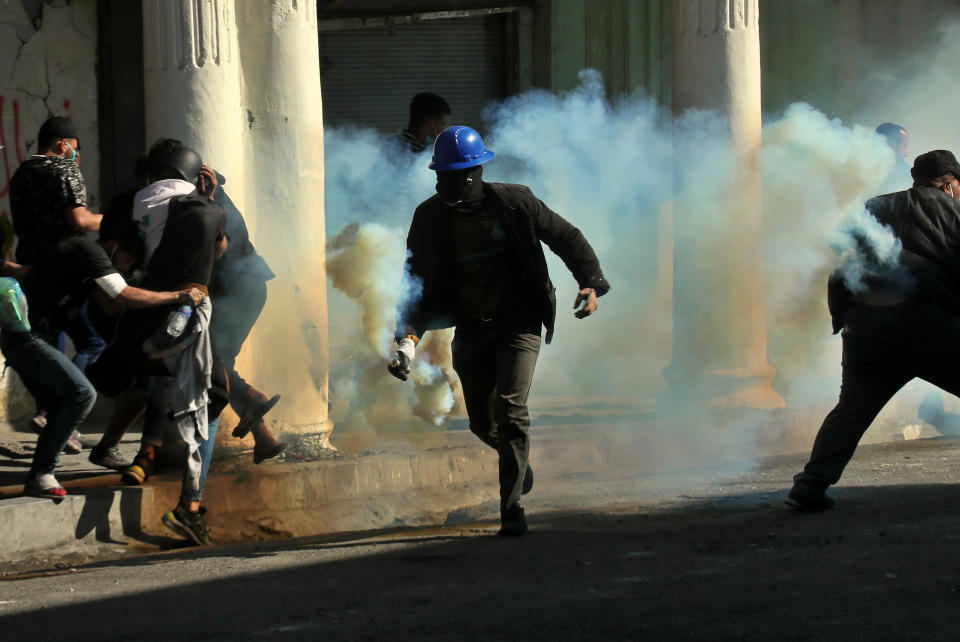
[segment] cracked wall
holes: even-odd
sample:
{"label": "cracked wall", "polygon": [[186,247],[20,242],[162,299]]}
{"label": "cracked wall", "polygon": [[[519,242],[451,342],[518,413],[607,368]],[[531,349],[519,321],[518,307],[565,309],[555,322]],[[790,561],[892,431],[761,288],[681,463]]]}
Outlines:
{"label": "cracked wall", "polygon": [[[48,117],[55,115],[71,118],[79,128],[81,149],[80,163],[90,199],[89,207],[100,212],[99,189],[100,160],[98,147],[96,62],[97,0],[0,0],[0,142],[5,148],[0,151],[0,216],[10,219],[9,182],[19,163],[36,151],[36,136],[40,126]],[[32,412],[32,406],[24,392],[10,383],[12,372],[8,371],[0,381],[0,421]]]}

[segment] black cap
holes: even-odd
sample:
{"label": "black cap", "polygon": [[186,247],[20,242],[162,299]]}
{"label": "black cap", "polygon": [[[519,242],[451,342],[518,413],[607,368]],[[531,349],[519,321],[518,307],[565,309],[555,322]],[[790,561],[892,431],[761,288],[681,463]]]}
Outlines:
{"label": "black cap", "polygon": [[77,128],[71,120],[61,117],[53,117],[45,121],[41,127],[38,134],[38,140],[42,142],[47,141],[51,142],[63,139],[79,139]]}
{"label": "black cap", "polygon": [[911,174],[914,179],[923,178],[931,179],[951,173],[960,178],[960,165],[952,152],[945,150],[935,150],[922,154],[917,157],[911,170]]}

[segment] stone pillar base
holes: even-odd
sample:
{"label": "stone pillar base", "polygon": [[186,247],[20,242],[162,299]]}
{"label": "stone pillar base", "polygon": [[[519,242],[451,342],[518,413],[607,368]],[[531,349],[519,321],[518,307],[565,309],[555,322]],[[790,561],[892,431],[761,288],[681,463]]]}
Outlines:
{"label": "stone pillar base", "polygon": [[668,386],[656,399],[656,412],[674,416],[679,415],[698,414],[711,409],[732,409],[737,408],[767,410],[785,408],[786,402],[771,386],[776,372],[774,368],[767,366],[759,369],[737,368],[695,372],[678,372],[677,368],[669,367],[663,372]]}
{"label": "stone pillar base", "polygon": [[[268,429],[279,440],[287,444],[285,453],[300,452],[304,454],[316,455],[315,451],[338,451],[329,439],[334,427],[334,422],[327,420],[294,425],[272,420],[269,413],[265,418]],[[236,439],[231,435],[239,420],[236,414],[229,407],[223,410],[216,438],[215,458],[222,455],[227,456],[252,449],[254,445],[253,437],[250,433],[242,439]],[[318,455],[302,458],[311,460],[325,458]],[[300,457],[291,457],[292,460]]]}

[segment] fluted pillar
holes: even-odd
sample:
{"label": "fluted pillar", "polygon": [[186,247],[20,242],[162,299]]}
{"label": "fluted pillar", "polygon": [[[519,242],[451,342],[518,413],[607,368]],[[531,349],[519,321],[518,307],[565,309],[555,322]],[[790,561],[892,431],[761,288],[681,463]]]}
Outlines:
{"label": "fluted pillar", "polygon": [[257,247],[278,277],[270,283],[267,306],[253,333],[250,356],[257,379],[269,390],[284,393],[284,399],[270,415],[292,433],[328,435],[333,428],[328,419],[328,387],[329,355],[325,260],[324,184],[324,146],[316,1],[310,0],[243,0],[236,2],[244,85],[245,150],[248,163],[247,213],[256,235]]}
{"label": "fluted pillar", "polygon": [[[662,406],[693,408],[707,406],[767,408],[783,407],[783,399],[770,387],[775,371],[767,362],[763,274],[761,178],[758,165],[761,142],[761,98],[758,0],[678,0],[673,3],[673,110],[676,118],[693,108],[713,110],[721,114],[720,140],[696,140],[703,130],[677,130],[675,169],[678,189],[675,197],[674,326],[672,362],[665,372],[668,388],[659,401]],[[691,153],[704,143],[731,155],[730,170],[716,189],[718,174],[702,175],[707,171]],[[697,190],[698,184],[713,185],[708,194]]]}
{"label": "fluted pillar", "polygon": [[238,371],[265,394],[279,393],[284,397],[267,418],[275,431],[290,434],[319,434],[324,445],[332,428],[327,414],[328,359],[323,192],[323,142],[316,4],[309,0],[144,0],[146,127],[148,141],[172,135],[195,147],[206,161],[227,176],[227,191],[244,215],[254,244],[277,276],[268,283],[268,302],[238,361]]}
{"label": "fluted pillar", "polygon": [[205,161],[236,183],[241,183],[245,167],[240,141],[243,131],[243,113],[240,91],[241,78],[233,0],[143,0],[145,88],[145,125],[147,146],[161,138],[178,138],[197,150]]}

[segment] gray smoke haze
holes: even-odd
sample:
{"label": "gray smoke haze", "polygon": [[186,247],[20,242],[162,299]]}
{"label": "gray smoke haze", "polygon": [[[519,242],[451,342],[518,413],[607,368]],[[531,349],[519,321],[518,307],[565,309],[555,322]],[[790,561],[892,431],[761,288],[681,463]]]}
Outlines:
{"label": "gray smoke haze", "polygon": [[[591,414],[605,420],[647,413],[664,385],[662,371],[670,362],[672,327],[672,203],[674,199],[674,150],[686,161],[675,183],[684,198],[710,203],[701,220],[703,248],[709,248],[714,233],[729,225],[727,215],[738,206],[733,171],[735,160],[724,122],[717,114],[695,110],[671,122],[654,102],[642,94],[608,103],[599,73],[585,70],[579,88],[560,95],[536,90],[488,107],[484,123],[464,123],[478,128],[497,157],[484,167],[484,180],[526,184],[552,209],[581,229],[595,249],[613,289],[593,318],[576,320],[571,309],[578,287],[561,262],[548,252],[550,272],[558,291],[558,316],[555,342],[542,350],[530,402],[536,417]],[[824,407],[835,401],[839,385],[839,337],[831,337],[825,298],[827,275],[845,257],[854,276],[850,239],[862,232],[883,256],[895,261],[896,247],[888,233],[862,210],[894,167],[894,154],[873,130],[878,121],[896,119],[896,111],[851,125],[829,117],[809,105],[799,103],[767,119],[763,135],[764,258],[769,361],[779,372],[774,384],[790,407]],[[387,159],[381,136],[367,129],[326,130],[326,214],[329,237],[335,237],[347,224],[360,223],[354,237],[375,233],[382,241],[376,261],[365,260],[361,251],[334,271],[349,272],[359,285],[347,289],[331,274],[332,284],[347,294],[330,293],[333,417],[348,415],[372,429],[417,424],[407,418],[427,415],[434,421],[461,414],[446,395],[457,385],[443,349],[450,336],[435,336],[429,351],[433,389],[421,396],[386,375],[383,355],[390,352],[395,303],[400,300],[404,241],[415,206],[434,193],[435,174],[427,169],[430,152],[405,160]],[[690,448],[712,453],[713,461],[745,461],[776,450],[760,432],[772,418],[760,414],[731,426],[727,416],[693,422],[673,438],[656,435],[657,456],[681,467]],[[822,415],[798,429],[786,448],[807,450]],[[389,411],[370,411],[388,399]],[[374,318],[380,326],[371,331],[367,320]],[[709,278],[700,286],[709,295]]]}

